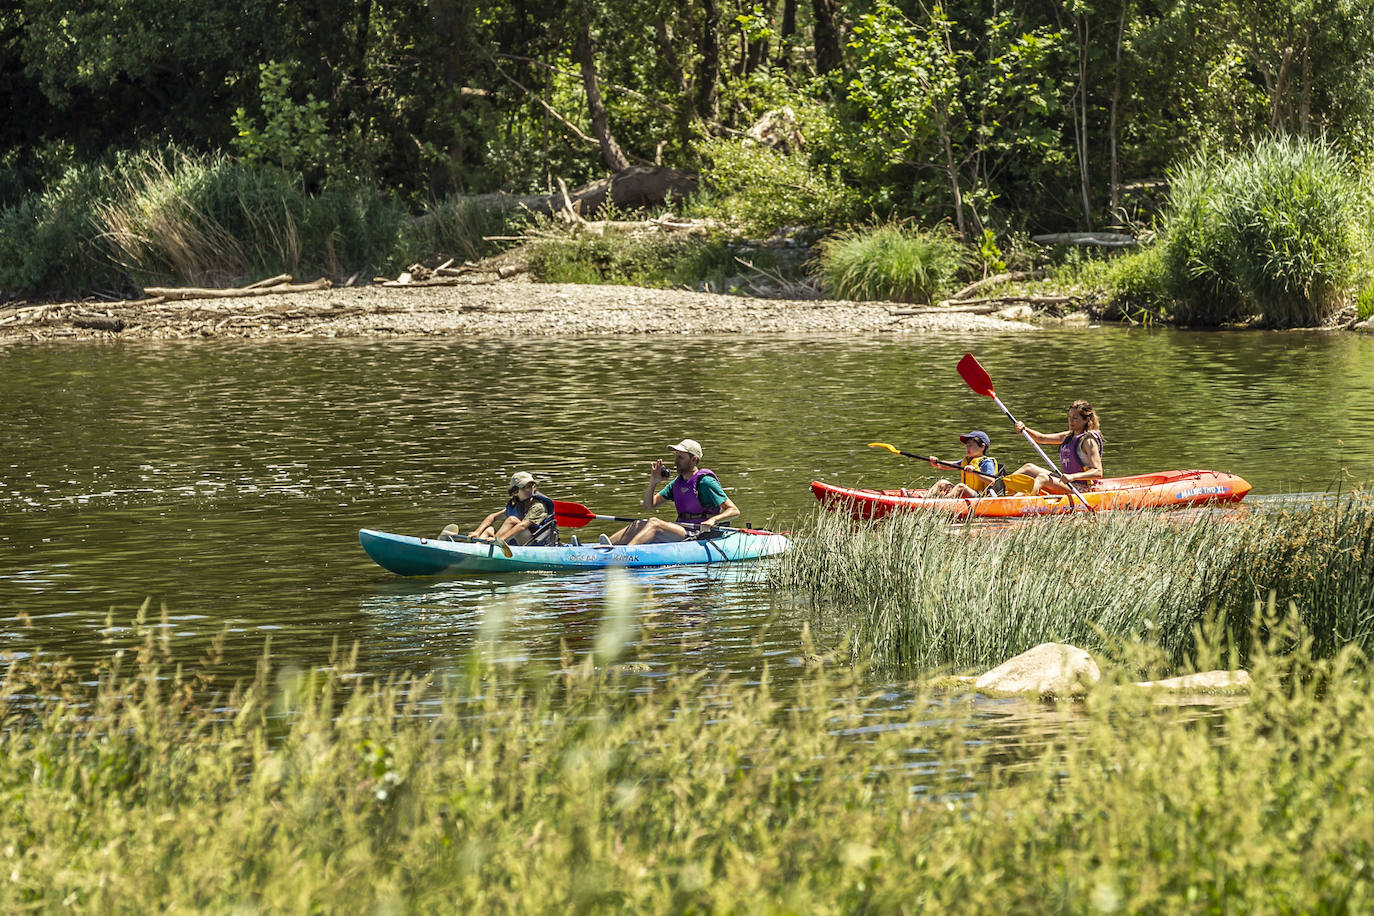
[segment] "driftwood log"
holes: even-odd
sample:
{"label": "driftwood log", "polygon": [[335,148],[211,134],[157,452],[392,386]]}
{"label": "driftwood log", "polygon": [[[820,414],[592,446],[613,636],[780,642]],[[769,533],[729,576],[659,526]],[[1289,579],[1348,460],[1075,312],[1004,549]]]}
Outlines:
{"label": "driftwood log", "polygon": [[1033,270],[1031,271],[1017,271],[1000,273],[969,284],[939,304],[941,305],[967,299],[974,293],[980,290],[1008,282],[1017,282],[1029,280],[1042,279],[1045,275],[1044,270]]}
{"label": "driftwood log", "polygon": [[[635,166],[567,193],[567,203],[580,215],[591,218],[608,201],[617,208],[625,210],[651,208],[682,200],[698,188],[698,177],[694,174],[661,167]],[[526,209],[539,214],[550,215],[562,209],[565,203],[563,194],[516,195],[499,192],[470,198],[480,205],[504,209]]]}
{"label": "driftwood log", "polygon": [[220,298],[239,298],[299,292],[331,288],[333,284],[326,277],[309,283],[295,284],[287,282],[279,282],[271,286],[252,286],[240,288],[205,288],[185,287],[171,288],[145,287],[144,292],[150,296],[157,297],[172,301]]}

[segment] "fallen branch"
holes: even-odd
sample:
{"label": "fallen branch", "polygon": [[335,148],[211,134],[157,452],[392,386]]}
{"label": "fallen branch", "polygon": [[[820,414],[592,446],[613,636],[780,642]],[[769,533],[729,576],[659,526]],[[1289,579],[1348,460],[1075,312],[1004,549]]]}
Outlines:
{"label": "fallen branch", "polygon": [[284,274],[279,275],[250,284],[242,288],[250,290],[266,288],[286,283],[292,282],[293,278],[290,274]]}
{"label": "fallen branch", "polygon": [[1043,306],[1065,304],[1078,301],[1081,297],[1068,295],[1056,296],[1013,295],[1009,296],[981,298],[955,303],[951,300],[944,300],[932,306],[890,310],[890,314],[902,316],[932,314],[966,313],[983,314],[995,312],[1009,305],[1019,303]]}
{"label": "fallen branch", "polygon": [[331,288],[333,284],[326,278],[321,278],[310,283],[296,284],[285,283],[263,288],[168,288],[146,287],[143,291],[150,296],[159,297],[172,301],[181,301],[199,299],[239,298],[309,291]]}
{"label": "fallen branch", "polygon": [[950,296],[945,302],[951,302],[966,299],[976,291],[1003,283],[1037,279],[1042,279],[1045,275],[1044,270],[1035,270],[1031,271],[1017,271],[1000,273],[972,283]]}

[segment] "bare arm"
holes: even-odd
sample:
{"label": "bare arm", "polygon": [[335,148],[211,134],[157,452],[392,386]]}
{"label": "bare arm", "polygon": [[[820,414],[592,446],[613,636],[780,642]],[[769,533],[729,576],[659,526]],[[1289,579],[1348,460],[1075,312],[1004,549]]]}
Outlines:
{"label": "bare arm", "polygon": [[728,496],[725,501],[719,508],[717,513],[702,522],[702,528],[710,528],[715,526],[724,520],[740,515],[740,510]]}
{"label": "bare arm", "polygon": [[660,504],[665,501],[659,492],[662,486],[666,481],[664,464],[662,460],[656,459],[651,466],[650,480],[642,501],[642,506],[645,512],[653,511]]}
{"label": "bare arm", "polygon": [[1018,433],[1026,433],[1033,440],[1042,444],[1060,444],[1064,441],[1071,435],[1071,431],[1066,430],[1062,432],[1051,434],[1044,434],[1029,428],[1023,423],[1019,422],[1015,425]]}

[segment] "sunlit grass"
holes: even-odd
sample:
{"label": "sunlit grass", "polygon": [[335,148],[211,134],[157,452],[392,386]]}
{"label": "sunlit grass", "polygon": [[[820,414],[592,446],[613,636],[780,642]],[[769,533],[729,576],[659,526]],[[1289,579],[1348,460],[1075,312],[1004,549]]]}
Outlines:
{"label": "sunlit grass", "polygon": [[1116,641],[1140,639],[1155,644],[1178,662],[1192,654],[1194,627],[1215,608],[1233,633],[1243,634],[1253,603],[1273,590],[1281,603],[1293,601],[1321,652],[1329,655],[1350,644],[1374,649],[1374,500],[1350,497],[1334,503],[1264,512],[1243,509],[1192,514],[1126,512],[1021,522],[1007,527],[952,526],[939,514],[907,514],[876,525],[855,526],[848,519],[817,513],[797,535],[794,549],[770,569],[771,582],[779,589],[810,598],[836,631],[850,634],[853,656],[921,667],[988,668],[1043,641],[1067,642],[1092,651],[1107,649]]}
{"label": "sunlit grass", "polygon": [[[1370,904],[1369,860],[1374,817],[1367,790],[1374,782],[1374,697],[1358,654],[1319,659],[1296,622],[1270,619],[1255,632],[1270,634],[1251,655],[1255,686],[1250,700],[1200,716],[1123,685],[1117,669],[1080,705],[1024,707],[1019,728],[989,727],[991,707],[915,684],[909,706],[867,690],[850,671],[818,669],[785,693],[686,671],[627,683],[614,633],[598,638],[597,653],[539,674],[474,663],[452,677],[353,678],[345,658],[326,671],[275,670],[265,661],[255,681],[214,697],[213,660],[195,673],[167,668],[170,645],[152,637],[102,667],[97,688],[68,666],[12,660],[1,688],[0,786],[5,806],[0,903],[6,911],[415,912],[1034,912],[1362,911]],[[1225,663],[1221,649],[1204,640],[1196,666]]]}
{"label": "sunlit grass", "polygon": [[940,291],[951,286],[968,263],[969,255],[951,233],[916,231],[900,225],[891,224],[844,232],[821,242],[820,267],[828,294],[835,298],[862,300],[889,300],[923,303],[931,302]]}

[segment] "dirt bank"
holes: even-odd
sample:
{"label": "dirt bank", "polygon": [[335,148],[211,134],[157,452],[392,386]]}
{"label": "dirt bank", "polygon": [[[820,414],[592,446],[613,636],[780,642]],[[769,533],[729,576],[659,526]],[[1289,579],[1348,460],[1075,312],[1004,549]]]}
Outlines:
{"label": "dirt bank", "polygon": [[1032,324],[969,311],[916,309],[891,303],[761,299],[675,290],[537,283],[514,279],[447,286],[337,288],[251,298],[153,302],[93,302],[0,306],[0,341],[231,338],[438,336],[552,336],[646,334],[903,334],[936,331],[1029,330]]}

